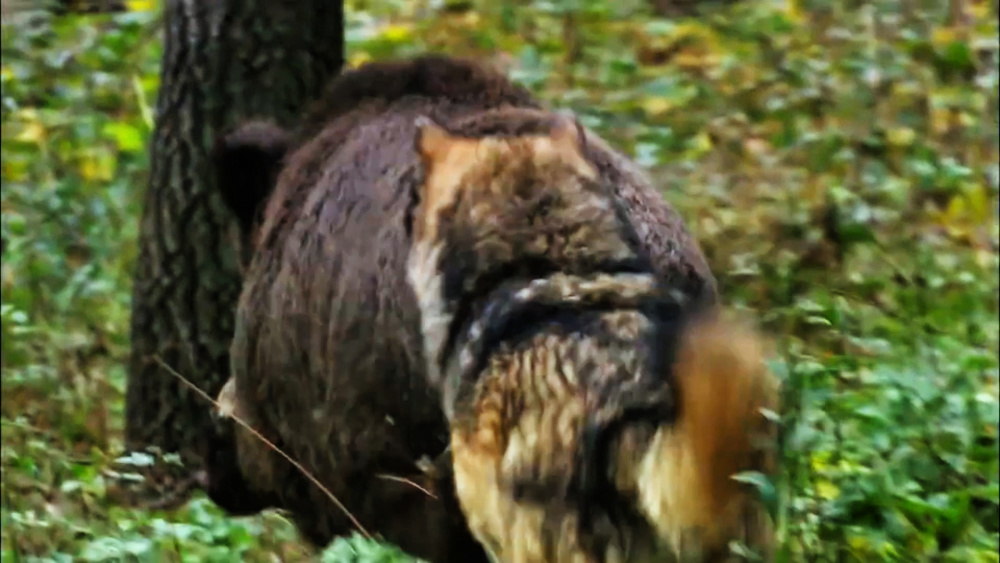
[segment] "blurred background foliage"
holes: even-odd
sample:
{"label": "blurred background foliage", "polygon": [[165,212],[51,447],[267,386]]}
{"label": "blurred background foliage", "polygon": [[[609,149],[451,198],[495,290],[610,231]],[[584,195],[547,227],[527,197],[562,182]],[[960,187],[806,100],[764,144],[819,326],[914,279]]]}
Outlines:
{"label": "blurred background foliage", "polygon": [[[649,170],[701,241],[729,303],[751,312],[778,341],[774,367],[785,382],[783,473],[761,488],[775,505],[783,561],[1000,561],[998,358],[998,4],[981,0],[777,1],[705,4],[700,14],[662,17],[671,2],[574,0],[348,0],[346,17],[349,65],[432,50],[488,59],[557,107],[566,107]],[[104,497],[107,466],[120,447],[131,279],[162,47],[160,2],[132,0],[123,12],[107,15],[4,14],[0,76],[2,83],[2,561],[293,561],[313,557],[278,513],[240,519],[227,518],[202,496],[175,512],[116,508]],[[324,561],[398,561],[406,557],[369,541],[338,541],[321,556]]]}

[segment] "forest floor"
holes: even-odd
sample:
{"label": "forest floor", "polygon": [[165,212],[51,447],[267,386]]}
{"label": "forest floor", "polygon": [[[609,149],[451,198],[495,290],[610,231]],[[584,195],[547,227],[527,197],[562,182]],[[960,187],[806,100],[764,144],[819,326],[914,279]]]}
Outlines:
{"label": "forest floor", "polygon": [[[807,13],[794,2],[746,2],[700,18],[665,20],[648,15],[645,0],[560,0],[506,3],[477,0],[439,12],[415,0],[348,1],[348,51],[351,64],[432,50],[491,58],[556,107],[566,107],[648,169],[697,235],[719,279],[726,303],[752,314],[778,341],[773,366],[784,382],[782,473],[765,492],[773,497],[782,561],[901,561],[998,562],[1000,543],[998,328],[998,34],[995,1],[967,0],[965,18],[954,18],[944,2],[830,2]],[[149,165],[147,151],[162,46],[157,2],[131,2],[139,10],[113,16],[40,17],[2,30],[2,410],[2,561],[296,561],[318,556],[326,561],[390,561],[406,559],[386,547],[358,540],[337,542],[324,553],[310,555],[287,520],[277,513],[230,519],[201,495],[176,512],[123,509],[106,501],[104,471],[120,448],[131,285],[139,213]]]}

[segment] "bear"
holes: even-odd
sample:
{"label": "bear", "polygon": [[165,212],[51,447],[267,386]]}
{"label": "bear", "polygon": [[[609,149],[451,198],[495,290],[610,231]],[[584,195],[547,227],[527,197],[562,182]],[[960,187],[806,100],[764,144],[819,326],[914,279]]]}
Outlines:
{"label": "bear", "polygon": [[[405,274],[411,234],[407,228],[413,194],[424,182],[425,169],[415,144],[417,116],[426,116],[467,137],[523,135],[548,131],[559,114],[547,109],[526,89],[477,61],[430,54],[399,60],[374,62],[346,71],[332,81],[292,131],[284,133],[272,125],[250,124],[222,137],[214,153],[221,195],[236,217],[247,261],[231,347],[232,385],[228,391],[246,422],[322,482],[325,492],[288,461],[241,427],[236,427],[237,460],[219,460],[225,478],[209,478],[209,496],[231,478],[242,481],[264,503],[288,510],[304,537],[318,546],[362,528],[427,561],[486,562],[486,554],[468,529],[455,494],[449,449],[449,425],[440,401],[441,383],[426,371],[420,309]],[[637,165],[589,131],[585,156],[620,203],[659,278],[690,297],[691,303],[717,300],[716,283],[700,249],[677,214]]]}
{"label": "bear", "polygon": [[440,384],[443,410],[450,421],[454,480],[458,499],[473,533],[496,563],[727,561],[730,541],[739,539],[767,551],[773,533],[763,505],[730,476],[745,471],[773,472],[775,426],[761,411],[777,409],[778,383],[764,362],[765,342],[747,327],[732,322],[702,302],[686,308],[687,296],[657,276],[624,207],[585,156],[586,138],[578,122],[563,117],[547,133],[499,137],[463,138],[420,116],[417,149],[423,161],[424,183],[414,194],[408,229],[412,234],[406,275],[420,308],[427,374]]}

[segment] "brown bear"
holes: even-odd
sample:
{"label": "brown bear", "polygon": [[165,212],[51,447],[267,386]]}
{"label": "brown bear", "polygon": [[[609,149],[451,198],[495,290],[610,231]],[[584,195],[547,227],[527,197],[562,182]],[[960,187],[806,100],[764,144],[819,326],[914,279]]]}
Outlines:
{"label": "brown bear", "polygon": [[[408,60],[367,64],[338,76],[290,136],[269,124],[249,124],[223,139],[216,151],[220,191],[239,221],[248,259],[232,345],[232,395],[243,418],[319,480],[342,507],[280,455],[241,428],[236,428],[240,477],[262,501],[288,509],[305,537],[320,545],[361,527],[429,561],[486,561],[482,548],[472,538],[456,502],[450,473],[429,471],[425,459],[445,460],[436,467],[448,469],[448,429],[437,382],[426,373],[419,309],[405,275],[411,235],[406,226],[425,173],[416,148],[417,116],[427,116],[465,138],[546,133],[560,116],[544,109],[529,92],[500,74],[472,61],[429,55]],[[716,285],[701,252],[678,216],[637,166],[589,131],[584,155],[621,204],[658,276],[698,302],[715,302]]]}

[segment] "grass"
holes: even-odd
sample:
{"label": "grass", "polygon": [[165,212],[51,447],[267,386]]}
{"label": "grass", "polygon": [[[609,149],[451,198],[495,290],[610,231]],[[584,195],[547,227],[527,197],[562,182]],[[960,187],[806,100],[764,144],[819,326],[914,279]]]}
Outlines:
{"label": "grass", "polygon": [[[699,19],[655,20],[642,1],[475,2],[447,13],[413,0],[348,1],[350,63],[433,50],[491,57],[545,99],[574,112],[649,170],[701,241],[729,303],[752,313],[779,342],[774,368],[784,381],[784,471],[767,490],[775,502],[783,561],[1000,561],[1000,478],[998,352],[998,54],[995,3],[967,0],[964,18],[956,18],[942,2],[746,2]],[[105,499],[105,470],[120,447],[132,264],[148,159],[146,148],[162,50],[156,8],[110,17],[67,17],[2,28],[2,336],[2,561],[295,561],[317,556],[325,561],[401,561],[407,558],[390,548],[357,538],[336,542],[322,554],[311,556],[281,514],[229,519],[202,496],[174,513],[117,508]]]}

